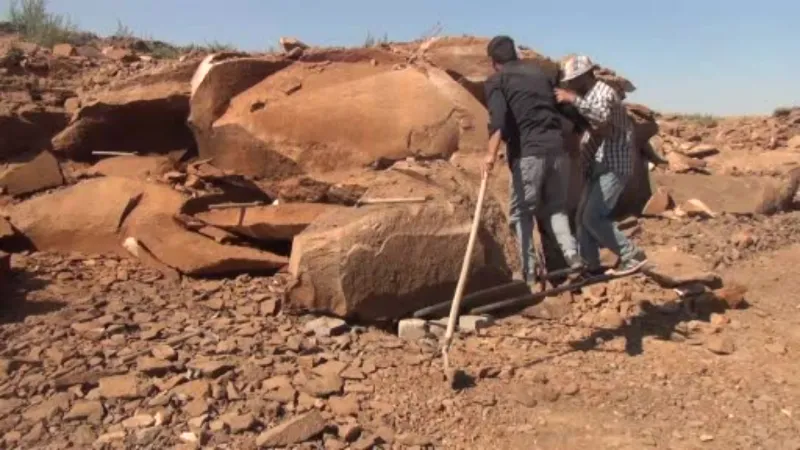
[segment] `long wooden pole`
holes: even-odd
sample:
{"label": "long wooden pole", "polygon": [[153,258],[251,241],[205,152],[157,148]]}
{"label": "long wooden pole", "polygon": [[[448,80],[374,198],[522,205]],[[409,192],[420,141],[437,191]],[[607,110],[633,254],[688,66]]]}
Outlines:
{"label": "long wooden pole", "polygon": [[451,305],[450,313],[447,327],[442,346],[442,352],[444,360],[444,368],[446,372],[449,371],[449,362],[448,353],[453,337],[459,314],[460,306],[470,269],[472,256],[479,227],[481,215],[488,179],[488,174],[482,177],[479,193],[464,259],[462,265],[460,276],[457,285]]}

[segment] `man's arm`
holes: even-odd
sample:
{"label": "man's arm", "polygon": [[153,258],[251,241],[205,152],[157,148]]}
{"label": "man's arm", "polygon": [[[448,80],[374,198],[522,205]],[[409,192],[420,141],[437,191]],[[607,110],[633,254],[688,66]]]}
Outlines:
{"label": "man's arm", "polygon": [[589,119],[597,128],[601,128],[605,125],[609,123],[611,116],[612,108],[614,104],[615,100],[614,94],[609,89],[607,93],[605,89],[598,93],[600,94],[588,97],[576,96],[574,103],[579,112]]}
{"label": "man's arm", "polygon": [[487,146],[487,154],[482,167],[484,175],[488,175],[497,159],[500,147],[503,140],[503,134],[506,127],[507,108],[507,103],[497,79],[487,81],[485,91],[489,116],[489,133],[490,137]]}

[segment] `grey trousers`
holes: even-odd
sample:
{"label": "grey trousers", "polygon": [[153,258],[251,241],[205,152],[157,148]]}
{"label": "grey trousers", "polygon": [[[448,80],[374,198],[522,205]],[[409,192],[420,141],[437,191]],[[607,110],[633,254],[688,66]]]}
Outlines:
{"label": "grey trousers", "polygon": [[595,161],[591,169],[591,175],[584,190],[578,210],[578,237],[580,245],[580,253],[589,268],[596,268],[600,266],[599,247],[607,248],[620,257],[621,261],[624,262],[638,255],[640,251],[618,228],[616,224],[611,218],[612,212],[627,183],[627,179],[622,179],[608,169],[601,163]]}
{"label": "grey trousers", "polygon": [[522,276],[528,282],[535,282],[536,255],[533,246],[533,234],[535,217],[540,217],[546,229],[544,231],[553,235],[566,259],[577,254],[577,242],[571,231],[566,211],[567,193],[569,181],[569,157],[564,153],[551,155],[523,157],[513,161],[511,165],[510,208],[510,223],[512,230],[516,235],[522,266]]}

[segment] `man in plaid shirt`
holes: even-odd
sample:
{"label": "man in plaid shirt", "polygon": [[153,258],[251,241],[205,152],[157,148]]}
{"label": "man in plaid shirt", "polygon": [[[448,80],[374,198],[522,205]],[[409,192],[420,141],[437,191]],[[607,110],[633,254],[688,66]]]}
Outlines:
{"label": "man in plaid shirt", "polygon": [[557,102],[571,104],[591,123],[591,129],[585,132],[581,140],[581,157],[584,173],[587,181],[578,210],[578,237],[580,252],[591,275],[602,271],[599,258],[599,246],[606,247],[619,256],[619,266],[611,272],[620,275],[636,272],[641,269],[647,262],[644,252],[637,248],[619,229],[610,216],[633,172],[633,127],[618,93],[608,85],[595,77],[593,73],[594,65],[588,57],[581,55],[568,58],[562,65],[562,80],[569,89],[555,88]]}

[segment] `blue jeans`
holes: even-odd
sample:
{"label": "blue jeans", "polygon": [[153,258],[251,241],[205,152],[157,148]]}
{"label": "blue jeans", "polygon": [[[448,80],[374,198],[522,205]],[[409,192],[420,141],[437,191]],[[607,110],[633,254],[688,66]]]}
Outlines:
{"label": "blue jeans", "polygon": [[637,256],[639,252],[637,248],[618,228],[616,224],[611,218],[612,212],[627,183],[627,179],[622,179],[605,167],[602,163],[594,162],[589,180],[584,190],[578,210],[578,237],[580,253],[587,265],[591,269],[600,267],[599,250],[601,246],[607,248],[620,257],[621,262],[625,262]]}
{"label": "blue jeans", "polygon": [[542,217],[546,219],[542,221],[548,233],[553,235],[566,258],[577,254],[577,242],[571,231],[566,211],[567,193],[569,178],[569,160],[566,154],[558,153],[553,155],[521,157],[511,162],[510,199],[510,224],[516,236],[522,265],[522,277],[528,282],[535,281],[536,254],[533,247],[533,236],[535,217]]}

